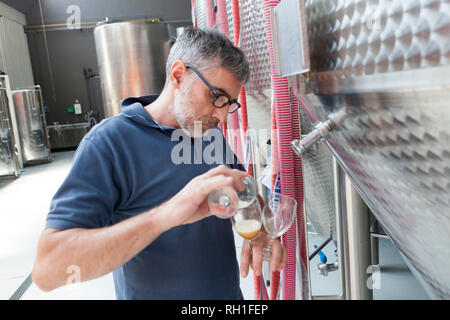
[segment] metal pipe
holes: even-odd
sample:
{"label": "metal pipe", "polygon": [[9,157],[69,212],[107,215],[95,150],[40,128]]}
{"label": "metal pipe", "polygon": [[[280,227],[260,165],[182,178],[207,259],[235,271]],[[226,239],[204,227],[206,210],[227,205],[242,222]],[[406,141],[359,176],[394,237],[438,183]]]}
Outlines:
{"label": "metal pipe", "polygon": [[379,243],[378,239],[375,235],[378,231],[378,224],[374,217],[374,222],[370,225],[370,235],[371,235],[370,239],[371,251],[370,249],[371,255],[371,264],[376,266],[379,262]]}
{"label": "metal pipe", "polygon": [[368,208],[363,200],[357,191],[353,186],[351,181],[348,176],[345,176],[344,184],[345,188],[345,198],[346,210],[343,216],[343,236],[348,246],[347,256],[345,260],[347,265],[345,269],[348,295],[347,298],[353,300],[367,300],[372,299],[371,292],[367,286],[367,269],[370,264],[370,249],[369,226],[369,219]]}
{"label": "metal pipe", "polygon": [[373,233],[371,231],[370,236],[374,238],[379,238],[386,239],[390,240],[391,238],[387,235],[375,233]]}
{"label": "metal pipe", "polygon": [[303,155],[308,149],[319,141],[323,141],[327,139],[330,135],[330,131],[334,129],[342,122],[346,115],[346,109],[341,109],[340,111],[334,114],[330,114],[326,121],[315,124],[314,128],[311,132],[306,135],[302,135],[301,139],[295,139],[290,142],[290,146],[299,157],[302,157]]}
{"label": "metal pipe", "polygon": [[[305,262],[303,258],[303,254],[308,254],[309,242],[308,238],[307,221],[306,211],[305,204],[304,200],[302,204],[303,208],[302,212],[305,214],[296,217],[303,219],[303,223],[297,223],[297,234],[304,233],[304,247],[306,251],[305,253],[300,252],[302,245],[300,242],[297,246],[296,262],[297,264],[297,277],[301,283],[300,291],[301,293],[301,298],[304,300],[311,300],[312,294],[311,284],[309,259]],[[299,228],[303,227],[303,230],[299,229]]]}
{"label": "metal pipe", "polygon": [[[24,32],[27,33],[33,32],[52,31],[71,31],[85,29],[92,29],[96,27],[100,23],[106,22],[104,21],[79,22],[79,28],[72,29],[67,28],[67,23],[49,24],[34,25],[28,26],[24,26]],[[148,19],[121,20],[113,22],[149,22],[169,24],[189,24],[193,22],[190,20],[169,20],[163,21],[158,18],[150,18]]]}
{"label": "metal pipe", "polygon": [[337,245],[339,257],[339,268],[342,292],[342,299],[349,300],[367,300],[372,299],[372,293],[367,286],[367,269],[370,264],[369,212],[367,206],[354,187],[335,157],[333,157],[333,167],[335,190],[336,216],[336,222],[337,226],[336,231]]}
{"label": "metal pipe", "polygon": [[302,156],[307,149],[318,141],[322,139],[327,139],[332,129],[333,125],[331,120],[327,120],[326,122],[320,122],[316,124],[314,129],[310,133],[306,135],[302,135],[302,139],[300,140],[295,139],[291,141],[290,145],[298,156]]}
{"label": "metal pipe", "polygon": [[330,237],[326,240],[316,249],[309,255],[309,260],[312,260],[326,245],[333,239]]}
{"label": "metal pipe", "polygon": [[340,262],[336,261],[333,263],[328,263],[330,264],[324,263],[319,263],[318,265],[318,269],[320,272],[322,276],[328,276],[328,273],[331,272],[335,271],[339,269],[339,263]]}
{"label": "metal pipe", "polygon": [[[26,30],[41,29],[54,28],[67,27],[67,23],[60,23],[56,24],[44,24],[38,25],[24,26],[25,31]],[[152,18],[148,19],[144,19],[126,20],[122,20],[119,22],[160,22],[162,21],[158,18]],[[100,23],[104,22],[104,20],[102,21],[81,22],[77,25],[84,26],[91,26],[95,27],[98,23]]]}
{"label": "metal pipe", "polygon": [[343,178],[344,174],[342,169],[339,165],[335,157],[333,157],[333,175],[334,179],[335,201],[336,230],[337,249],[338,255],[338,260],[340,265],[339,270],[340,277],[341,297],[343,300],[347,299],[346,280],[346,276],[345,269],[347,265],[344,261],[346,256],[345,251],[345,244],[343,236],[342,213],[343,205],[342,201],[343,193],[341,189],[343,184],[341,182]]}

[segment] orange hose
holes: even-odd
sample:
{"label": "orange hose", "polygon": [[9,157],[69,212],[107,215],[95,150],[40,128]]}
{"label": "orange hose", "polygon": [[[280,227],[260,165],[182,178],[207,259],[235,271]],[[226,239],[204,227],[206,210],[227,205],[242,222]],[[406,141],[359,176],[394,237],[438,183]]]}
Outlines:
{"label": "orange hose", "polygon": [[271,272],[270,281],[270,299],[272,300],[276,300],[278,293],[279,289],[280,277],[280,272],[278,271],[273,271],[275,272]]}
{"label": "orange hose", "polygon": [[[246,100],[246,95],[245,88],[246,87],[242,86],[239,97],[239,100],[241,104],[240,113],[240,119],[241,121],[244,145],[246,144],[246,138],[248,126],[248,120]],[[232,0],[233,27],[234,39],[234,45],[238,47],[239,46],[240,30],[239,0]]]}

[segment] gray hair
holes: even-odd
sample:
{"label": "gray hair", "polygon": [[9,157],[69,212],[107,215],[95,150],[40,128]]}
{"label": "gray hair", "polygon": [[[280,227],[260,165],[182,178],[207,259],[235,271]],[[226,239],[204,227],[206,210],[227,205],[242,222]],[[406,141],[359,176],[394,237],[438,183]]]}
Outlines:
{"label": "gray hair", "polygon": [[177,38],[170,51],[166,66],[166,87],[168,84],[170,71],[173,64],[176,60],[180,60],[195,67],[201,72],[207,71],[213,67],[222,67],[226,69],[236,76],[238,80],[244,83],[247,82],[250,76],[249,65],[245,56],[241,49],[234,46],[232,42],[222,33],[213,29],[201,29],[189,27]]}

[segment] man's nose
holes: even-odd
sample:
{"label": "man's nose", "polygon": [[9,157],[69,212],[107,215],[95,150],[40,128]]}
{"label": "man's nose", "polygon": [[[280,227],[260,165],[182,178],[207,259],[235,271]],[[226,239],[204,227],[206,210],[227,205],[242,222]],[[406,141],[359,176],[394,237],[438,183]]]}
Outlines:
{"label": "man's nose", "polygon": [[226,106],[222,108],[215,108],[213,115],[213,117],[219,121],[220,123],[224,123],[227,121],[228,111],[229,106]]}

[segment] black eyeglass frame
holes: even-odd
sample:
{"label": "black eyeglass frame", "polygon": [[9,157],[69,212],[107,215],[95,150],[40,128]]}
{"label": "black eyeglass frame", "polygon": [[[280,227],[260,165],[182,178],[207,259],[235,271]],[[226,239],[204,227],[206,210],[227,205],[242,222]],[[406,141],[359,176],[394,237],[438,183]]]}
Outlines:
{"label": "black eyeglass frame", "polygon": [[[187,64],[185,64],[186,68],[188,68],[192,70],[205,84],[211,91],[214,95],[215,97],[212,103],[214,107],[218,108],[222,108],[228,105],[233,106],[231,105],[236,104],[237,106],[234,110],[230,111],[229,109],[228,112],[230,114],[238,110],[241,106],[241,104],[236,100],[238,99],[230,99],[227,95],[221,94],[210,84],[196,68],[191,65]],[[220,106],[215,105],[216,101],[221,97],[225,97],[228,101],[224,103]]]}

